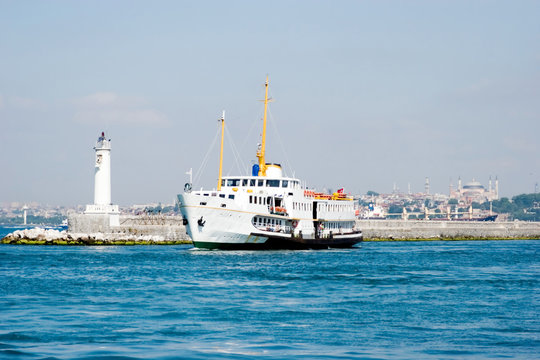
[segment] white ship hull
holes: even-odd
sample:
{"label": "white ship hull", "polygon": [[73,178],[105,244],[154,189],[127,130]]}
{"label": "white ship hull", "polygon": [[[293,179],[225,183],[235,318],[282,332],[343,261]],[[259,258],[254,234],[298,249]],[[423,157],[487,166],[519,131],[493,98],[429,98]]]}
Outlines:
{"label": "white ship hull", "polygon": [[[220,198],[216,196],[192,193],[178,194],[181,212],[184,218],[187,231],[193,242],[195,247],[211,249],[321,249],[350,247],[362,241],[362,231],[335,232],[328,231],[318,234],[314,231],[309,231],[313,226],[313,219],[298,220],[296,228],[290,225],[294,220],[286,216],[273,215],[268,212],[268,207],[264,205],[253,206],[249,209],[242,208],[233,200]],[[281,220],[282,226],[274,227],[258,227],[254,225],[254,217],[262,217]]]}

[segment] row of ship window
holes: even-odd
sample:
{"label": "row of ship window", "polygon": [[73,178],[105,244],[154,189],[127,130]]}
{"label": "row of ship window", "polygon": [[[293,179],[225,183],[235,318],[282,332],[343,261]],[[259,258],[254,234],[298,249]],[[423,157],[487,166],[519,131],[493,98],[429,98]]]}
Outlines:
{"label": "row of ship window", "polygon": [[293,208],[294,210],[307,211],[312,211],[312,205],[311,203],[293,202]]}
{"label": "row of ship window", "polygon": [[353,211],[354,209],[353,205],[345,204],[335,204],[323,203],[319,203],[318,206],[318,211]]}
{"label": "row of ship window", "polygon": [[[253,217],[253,224],[256,226],[279,226],[283,227],[285,223],[283,220],[278,219],[268,218],[257,216]],[[337,230],[348,229],[352,228],[353,224],[352,222],[326,222],[323,227],[328,230]]]}
{"label": "row of ship window", "polygon": [[270,218],[266,218],[257,216],[255,216],[253,220],[254,225],[265,226],[273,226],[275,225],[280,226],[284,226],[284,224],[283,220]]}
{"label": "row of ship window", "polygon": [[[352,205],[340,204],[336,204],[318,203],[318,211],[352,211],[353,209]],[[271,205],[271,197],[264,197],[249,195],[249,203],[267,205]],[[293,209],[303,211],[312,211],[312,203],[293,202]],[[219,197],[224,198],[234,199],[234,194],[219,194]],[[212,192],[211,196],[217,196],[218,194]],[[209,196],[209,193],[204,193],[203,196]]]}
{"label": "row of ship window", "polygon": [[294,188],[299,188],[299,181],[288,180],[268,179],[222,179],[221,187],[238,187],[242,186],[247,187],[271,187]]}
{"label": "row of ship window", "polygon": [[[219,194],[219,197],[222,198],[226,198],[226,197],[230,199],[234,199],[235,197],[235,195],[233,194],[227,194],[229,195],[223,194]],[[218,194],[214,192],[215,193],[211,193],[211,196],[218,196]],[[208,193],[203,193],[202,195],[205,196],[210,196],[210,194]],[[202,193],[197,193],[195,194],[201,195],[201,194]]]}
{"label": "row of ship window", "polygon": [[270,205],[271,203],[271,197],[265,197],[249,195],[249,203],[267,205],[267,204]]}
{"label": "row of ship window", "polygon": [[[323,203],[318,205],[318,211],[352,211],[353,209],[352,205],[338,204],[329,204]],[[271,205],[271,197],[264,197],[249,195],[249,203],[254,204]],[[293,210],[308,211],[312,211],[312,203],[293,202]]]}

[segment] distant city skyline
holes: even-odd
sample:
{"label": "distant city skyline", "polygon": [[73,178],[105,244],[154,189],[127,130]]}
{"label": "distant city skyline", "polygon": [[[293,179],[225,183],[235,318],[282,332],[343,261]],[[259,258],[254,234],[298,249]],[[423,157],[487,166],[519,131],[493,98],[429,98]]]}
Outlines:
{"label": "distant city skyline", "polygon": [[[219,128],[217,120],[225,109],[227,132],[223,174],[249,173],[260,138],[264,79],[269,74],[271,103],[268,132],[267,161],[281,163],[287,175],[295,175],[311,187],[333,189],[344,187],[349,193],[391,192],[395,184],[404,191],[423,192],[426,176],[434,193],[448,194],[450,180],[478,181],[486,186],[490,176],[499,180],[501,198],[534,191],[540,180],[540,34],[539,1],[464,1],[438,2],[420,1],[252,2],[123,1],[105,2],[0,2],[0,150],[2,165],[0,202],[38,203],[69,206],[91,204],[94,196],[94,144],[103,130],[112,141],[112,203],[117,204],[172,203],[189,178],[187,171],[200,172],[194,187],[216,187],[218,167],[218,147],[208,154],[205,170],[198,171]],[[231,137],[241,159],[233,157]]]}

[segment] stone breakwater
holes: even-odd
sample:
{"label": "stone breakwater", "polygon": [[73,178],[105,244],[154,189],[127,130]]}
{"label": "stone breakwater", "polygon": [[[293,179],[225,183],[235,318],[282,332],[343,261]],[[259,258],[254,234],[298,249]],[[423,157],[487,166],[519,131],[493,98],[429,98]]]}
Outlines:
{"label": "stone breakwater", "polygon": [[487,222],[465,221],[407,220],[357,220],[356,226],[363,231],[364,239],[366,241],[403,240],[470,240],[475,239],[479,240],[498,239],[540,239],[540,222],[524,222],[520,221],[508,222]]}
{"label": "stone breakwater", "polygon": [[1,243],[7,244],[30,245],[125,245],[165,245],[190,244],[191,240],[181,239],[167,239],[162,236],[156,235],[140,235],[117,233],[113,234],[103,233],[72,233],[72,232],[38,228],[19,230],[9,234],[1,240]]}
{"label": "stone breakwater", "polygon": [[107,234],[107,237],[119,237],[137,238],[147,236],[151,237],[157,241],[175,241],[184,240],[191,241],[188,236],[181,216],[149,215],[121,215],[117,224],[111,225],[110,219],[107,215],[91,214],[70,214],[68,217],[68,233],[80,233],[85,234],[100,233]]}
{"label": "stone breakwater", "polygon": [[[111,226],[105,218],[95,217],[90,217],[80,214],[70,215],[68,222],[69,226],[68,231],[48,230],[39,228],[15,231],[1,240],[4,244],[55,245],[159,245],[190,244],[191,240],[186,233],[181,216],[121,216],[119,225]],[[446,240],[478,240],[501,239],[540,239],[540,222],[492,222],[416,220],[357,220],[356,226],[363,231],[365,241]]]}
{"label": "stone breakwater", "polygon": [[39,228],[15,231],[2,239],[1,243],[12,244],[49,245],[165,245],[188,244],[192,243],[186,232],[180,216],[154,216],[142,215],[138,216],[122,215],[117,223],[111,225],[110,217],[106,215],[92,214],[69,214],[68,219],[68,231],[47,230]]}

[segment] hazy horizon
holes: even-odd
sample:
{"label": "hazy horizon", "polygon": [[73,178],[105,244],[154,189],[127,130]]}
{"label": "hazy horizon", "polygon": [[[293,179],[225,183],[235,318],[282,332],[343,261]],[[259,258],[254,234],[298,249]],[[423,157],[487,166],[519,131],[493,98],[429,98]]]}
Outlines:
{"label": "hazy horizon", "polygon": [[[371,190],[389,194],[395,185],[402,191],[423,192],[425,178],[429,176],[431,192],[447,194],[451,180],[455,187],[460,176],[464,184],[475,179],[487,187],[489,178],[498,177],[501,198],[534,191],[540,180],[540,52],[540,1],[421,1],[255,2],[117,1],[77,2],[63,1],[29,2],[0,1],[0,149],[3,168],[0,202],[33,202],[69,206],[93,203],[94,145],[102,130],[112,141],[112,200],[114,204],[171,203],[189,179],[186,170],[198,171],[218,130],[218,118],[225,109],[228,130],[241,157],[242,174],[248,174],[260,139],[265,77],[269,74],[271,98],[266,160],[282,164],[288,176],[295,175],[311,187],[333,189],[344,187],[350,193],[361,194]],[[219,148],[216,143],[194,188],[216,186]],[[224,175],[240,174],[231,146],[231,139],[226,137]]]}

